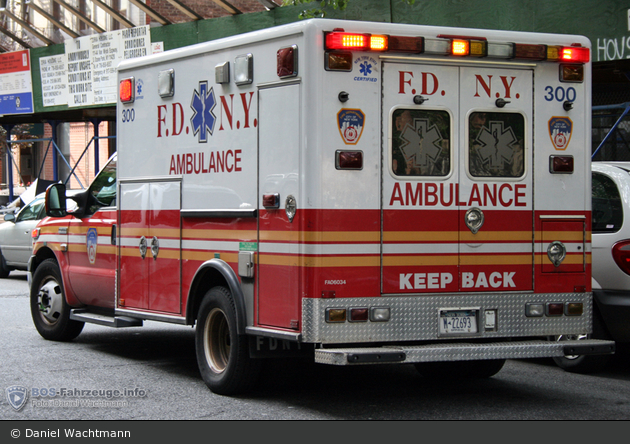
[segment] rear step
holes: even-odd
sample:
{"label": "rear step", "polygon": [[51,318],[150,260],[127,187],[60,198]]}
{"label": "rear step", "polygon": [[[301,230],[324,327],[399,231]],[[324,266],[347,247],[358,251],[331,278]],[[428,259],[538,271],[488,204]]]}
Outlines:
{"label": "rear step", "polygon": [[521,359],[551,357],[561,357],[567,355],[611,354],[615,352],[615,342],[595,339],[556,341],[533,340],[516,342],[478,343],[453,343],[433,344],[417,346],[390,346],[380,347],[315,349],[315,362],[324,364],[341,365],[384,363],[408,363],[469,360],[506,359]]}
{"label": "rear step", "polygon": [[125,316],[111,316],[90,312],[85,309],[73,309],[70,313],[70,319],[72,320],[90,323],[117,328],[127,327],[142,326],[144,320]]}

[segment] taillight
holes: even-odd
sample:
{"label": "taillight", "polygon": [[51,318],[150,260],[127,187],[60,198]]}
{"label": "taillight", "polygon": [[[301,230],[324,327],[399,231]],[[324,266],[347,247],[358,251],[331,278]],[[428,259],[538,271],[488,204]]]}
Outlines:
{"label": "taillight", "polygon": [[620,241],[614,244],[612,248],[612,252],[613,258],[620,269],[626,274],[630,275],[630,240],[623,240],[625,241]]}
{"label": "taillight", "polygon": [[133,102],[135,98],[134,95],[134,77],[121,80],[119,86],[119,96],[122,103],[129,103]]}

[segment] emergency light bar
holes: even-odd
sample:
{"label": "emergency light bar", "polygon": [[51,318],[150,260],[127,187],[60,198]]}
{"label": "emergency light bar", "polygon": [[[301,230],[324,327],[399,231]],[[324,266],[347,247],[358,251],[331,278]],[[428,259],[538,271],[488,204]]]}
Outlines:
{"label": "emergency light bar", "polygon": [[580,63],[588,63],[590,59],[590,49],[579,46],[557,46],[541,44],[501,43],[492,43],[481,37],[442,35],[432,38],[400,36],[376,35],[365,33],[353,33],[340,30],[325,33],[324,45],[326,51],[366,51],[419,53],[460,56],[497,58],[506,59],[518,59]]}

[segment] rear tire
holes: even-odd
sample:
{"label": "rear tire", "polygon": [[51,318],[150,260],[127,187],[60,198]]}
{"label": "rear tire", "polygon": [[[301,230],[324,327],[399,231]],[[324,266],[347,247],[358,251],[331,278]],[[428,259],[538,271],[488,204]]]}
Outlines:
{"label": "rear tire", "polygon": [[[553,360],[562,369],[569,372],[584,374],[589,374],[603,371],[608,366],[613,356],[607,353],[602,355],[567,355],[563,357],[554,357]],[[593,333],[590,335],[565,335],[553,337],[550,339],[558,341],[573,339],[586,339],[590,338],[607,340],[611,339],[598,312],[593,312]]]}
{"label": "rear tire", "polygon": [[33,276],[30,298],[31,312],[34,323],[38,331],[43,338],[56,341],[68,341],[77,337],[81,332],[84,326],[83,322],[75,321],[70,319],[70,307],[66,302],[60,270],[55,260],[47,259],[39,265]]}
{"label": "rear tire", "polygon": [[197,361],[202,378],[212,392],[223,395],[234,395],[252,389],[257,382],[260,372],[260,361],[249,357],[248,336],[238,334],[236,322],[236,310],[230,291],[224,287],[215,287],[207,292],[201,304],[198,316],[195,337]]}
{"label": "rear tire", "polygon": [[496,360],[457,361],[418,363],[414,364],[418,372],[425,377],[435,379],[479,379],[490,378],[499,372],[505,364],[505,359],[500,359]]}

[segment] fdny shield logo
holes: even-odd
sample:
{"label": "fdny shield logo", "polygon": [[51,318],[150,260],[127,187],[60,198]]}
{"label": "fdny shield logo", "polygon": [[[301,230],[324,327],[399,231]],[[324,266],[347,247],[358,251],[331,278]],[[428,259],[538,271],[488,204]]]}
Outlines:
{"label": "fdny shield logo", "polygon": [[548,124],[550,137],[555,149],[558,150],[565,150],[567,147],[570,141],[572,133],[572,122],[570,118],[566,117],[560,117],[554,116],[549,120]]}
{"label": "fdny shield logo", "polygon": [[14,410],[19,411],[25,405],[27,401],[28,393],[26,388],[21,386],[13,386],[6,388],[7,399]]}
{"label": "fdny shield logo", "polygon": [[342,138],[346,144],[351,145],[357,144],[361,136],[363,129],[365,117],[364,113],[358,109],[343,109],[337,114],[338,126]]}
{"label": "fdny shield logo", "polygon": [[98,237],[96,228],[89,228],[87,232],[86,238],[88,258],[91,265],[95,263]]}

